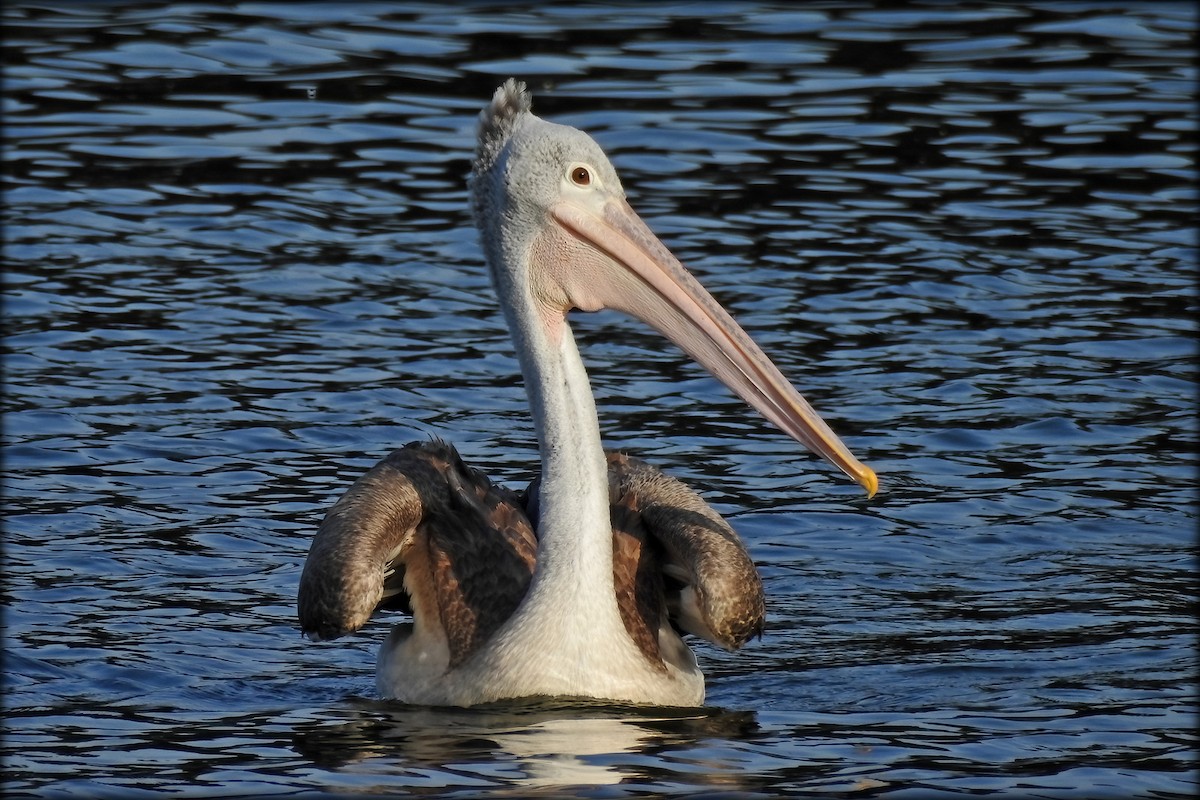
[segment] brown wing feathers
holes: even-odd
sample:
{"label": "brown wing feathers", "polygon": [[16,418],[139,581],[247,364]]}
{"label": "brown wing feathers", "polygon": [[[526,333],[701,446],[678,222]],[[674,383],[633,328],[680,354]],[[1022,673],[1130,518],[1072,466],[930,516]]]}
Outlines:
{"label": "brown wing feathers", "polygon": [[328,512],[311,544],[299,585],[298,609],[302,632],[314,640],[333,639],[356,630],[365,623],[383,598],[385,573],[390,561],[410,546],[415,527],[423,514],[420,493],[406,472],[389,457],[378,464],[356,481]]}
{"label": "brown wing feathers", "polygon": [[[466,466],[452,446],[438,440],[411,444],[392,453],[353,484],[327,515],[313,541],[300,583],[298,603],[302,630],[313,639],[332,639],[359,629],[377,608],[399,608],[420,615],[434,615],[447,636],[452,667],[467,656],[513,613],[526,591],[536,558],[536,538],[528,517],[536,516],[537,480],[521,496],[491,483],[483,474]],[[739,538],[723,519],[686,486],[633,456],[608,453],[615,587],[625,628],[651,663],[663,664],[657,634],[668,612],[676,626],[732,650],[763,630],[764,607],[761,581]]]}
{"label": "brown wing feathers", "polygon": [[614,471],[610,469],[610,514],[613,531],[613,557],[614,587],[623,624],[627,632],[648,660],[657,667],[666,670],[659,645],[659,629],[666,615],[665,599],[659,547],[652,537],[648,536],[637,506],[638,498],[630,493],[624,492]]}
{"label": "brown wing feathers", "polygon": [[609,452],[608,456],[610,483],[616,483],[618,492],[634,504],[644,526],[658,545],[662,572],[679,579],[684,585],[681,591],[668,597],[672,621],[684,630],[707,639],[727,649],[737,649],[752,637],[761,634],[764,625],[765,607],[761,580],[754,565],[737,534],[710,506],[684,484],[635,457]]}
{"label": "brown wing feathers", "polygon": [[536,558],[536,541],[533,530],[515,494],[493,485],[480,473],[465,466],[456,451],[449,450],[456,462],[446,472],[448,488],[445,505],[423,522],[437,575],[438,606],[450,649],[449,667],[454,667],[490,636],[516,609],[527,590]]}
{"label": "brown wing feathers", "polygon": [[525,592],[536,555],[536,540],[517,496],[464,464],[452,446],[436,440],[425,443],[412,443],[390,454],[352,485],[326,516],[312,543],[300,583],[298,606],[302,630],[313,639],[331,639],[358,630],[377,607],[400,607],[437,615],[450,643],[452,664],[460,659],[510,615]]}

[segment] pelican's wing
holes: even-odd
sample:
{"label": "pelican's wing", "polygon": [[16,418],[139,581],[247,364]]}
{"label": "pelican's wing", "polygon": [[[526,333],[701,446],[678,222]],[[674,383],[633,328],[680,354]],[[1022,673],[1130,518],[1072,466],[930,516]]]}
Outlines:
{"label": "pelican's wing", "polygon": [[311,545],[299,586],[298,609],[302,631],[314,640],[332,639],[358,630],[378,608],[398,608],[413,613],[415,625],[437,625],[444,629],[450,649],[450,667],[459,663],[512,614],[526,591],[536,557],[536,538],[517,495],[491,483],[483,474],[466,466],[452,446],[436,440],[410,444],[391,453],[352,485],[327,514]]}
{"label": "pelican's wing", "polygon": [[[763,630],[765,610],[762,582],[744,544],[724,519],[687,486],[633,456],[609,452],[608,459],[614,533],[614,569],[619,601],[623,591],[627,596],[621,604],[627,628],[637,641],[640,628],[643,636],[657,631],[664,590],[666,611],[675,627],[704,638],[724,648],[734,650]],[[644,622],[631,621],[626,610],[635,606]]]}

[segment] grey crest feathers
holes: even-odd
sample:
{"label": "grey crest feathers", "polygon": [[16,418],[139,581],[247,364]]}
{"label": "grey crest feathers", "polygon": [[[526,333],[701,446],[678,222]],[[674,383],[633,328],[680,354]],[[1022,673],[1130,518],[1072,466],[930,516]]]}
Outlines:
{"label": "grey crest feathers", "polygon": [[488,171],[495,163],[506,142],[512,134],[516,121],[521,114],[531,112],[532,99],[524,82],[511,78],[495,90],[491,103],[479,113],[476,153],[472,168],[472,177],[477,177]]}
{"label": "grey crest feathers", "polygon": [[472,213],[482,236],[489,267],[495,272],[526,246],[533,234],[545,225],[545,210],[559,199],[561,180],[571,162],[583,162],[595,169],[610,193],[623,195],[619,179],[603,151],[589,135],[575,128],[542,120],[531,112],[532,98],[523,82],[510,78],[495,91],[492,100],[479,114],[477,146],[469,180]]}
{"label": "grey crest feathers", "polygon": [[480,113],[478,118],[476,152],[468,182],[472,215],[481,234],[487,262],[492,273],[503,260],[495,249],[503,229],[488,232],[500,217],[505,217],[510,213],[505,180],[497,180],[496,170],[504,172],[503,155],[523,118],[530,117],[531,97],[523,82],[510,78],[494,92],[492,101]]}

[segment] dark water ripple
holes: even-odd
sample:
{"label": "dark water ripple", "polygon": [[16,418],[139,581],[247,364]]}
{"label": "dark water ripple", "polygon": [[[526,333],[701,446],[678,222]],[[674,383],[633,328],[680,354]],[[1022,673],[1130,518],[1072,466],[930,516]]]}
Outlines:
{"label": "dark water ripple", "polygon": [[[4,4],[4,795],[11,796],[422,794],[624,796],[640,794],[1183,797],[1196,792],[1196,12],[1190,3],[525,5],[47,3]],[[636,324],[607,313],[575,320],[608,438],[700,487],[745,536],[768,586],[769,632],[737,655],[702,647],[712,707],[692,714],[538,705],[446,712],[372,701],[374,651],[385,621],[344,643],[311,646],[295,631],[293,597],[308,539],[331,499],[394,445],[438,433],[505,482],[528,481],[536,450],[514,359],[482,268],[464,194],[476,111],[509,74],[530,81],[540,114],[590,130],[613,157],[634,204],[883,478],[872,502],[745,412],[722,388]]]}

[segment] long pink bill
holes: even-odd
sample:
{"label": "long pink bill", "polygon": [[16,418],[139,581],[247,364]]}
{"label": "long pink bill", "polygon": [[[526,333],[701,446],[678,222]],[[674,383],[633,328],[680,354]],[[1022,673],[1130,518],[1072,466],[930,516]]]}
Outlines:
{"label": "long pink bill", "polygon": [[876,472],[856,459],[840,439],[747,334],[659,240],[623,198],[608,197],[599,214],[576,202],[561,202],[551,209],[551,217],[573,236],[606,255],[615,274],[590,277],[585,288],[576,287],[576,294],[587,293],[590,305],[618,310],[643,320],[671,340],[780,429],[848,475],[873,496],[879,487]]}

